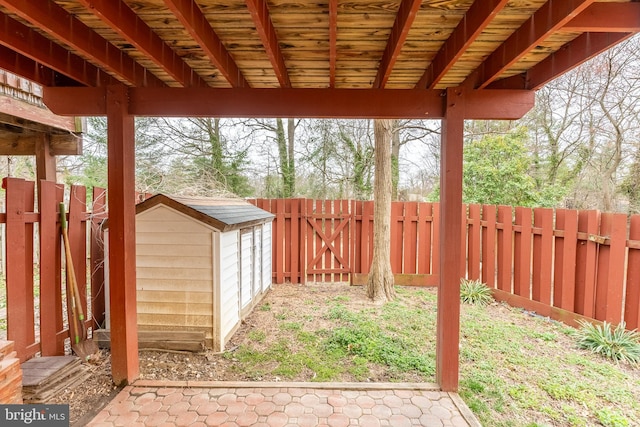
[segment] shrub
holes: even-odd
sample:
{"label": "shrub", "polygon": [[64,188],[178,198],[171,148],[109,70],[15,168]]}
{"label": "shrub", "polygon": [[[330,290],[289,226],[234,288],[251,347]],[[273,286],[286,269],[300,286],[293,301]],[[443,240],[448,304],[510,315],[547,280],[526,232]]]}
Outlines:
{"label": "shrub", "polygon": [[616,361],[621,361],[631,363],[640,363],[640,334],[637,330],[629,331],[625,329],[625,322],[620,323],[614,330],[610,323],[605,322],[601,325],[597,325],[584,321],[580,321],[581,327],[578,333],[578,347],[584,349],[600,354]]}
{"label": "shrub", "polygon": [[464,303],[486,306],[493,301],[491,289],[479,280],[475,280],[461,279],[460,290],[461,301]]}

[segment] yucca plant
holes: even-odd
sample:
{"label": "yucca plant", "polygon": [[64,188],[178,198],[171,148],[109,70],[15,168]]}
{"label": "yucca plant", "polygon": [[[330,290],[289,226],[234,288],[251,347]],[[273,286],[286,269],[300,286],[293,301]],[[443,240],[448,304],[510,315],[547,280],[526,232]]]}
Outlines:
{"label": "yucca plant", "polygon": [[461,301],[464,303],[486,306],[494,301],[491,290],[487,285],[478,280],[462,279],[460,285],[460,293]]}
{"label": "yucca plant", "polygon": [[631,363],[640,363],[640,333],[636,330],[628,331],[624,322],[620,323],[614,330],[611,323],[605,322],[602,325],[594,324],[584,321],[579,321],[581,327],[578,332],[578,344],[579,348],[586,349],[599,354],[616,361],[621,361]]}

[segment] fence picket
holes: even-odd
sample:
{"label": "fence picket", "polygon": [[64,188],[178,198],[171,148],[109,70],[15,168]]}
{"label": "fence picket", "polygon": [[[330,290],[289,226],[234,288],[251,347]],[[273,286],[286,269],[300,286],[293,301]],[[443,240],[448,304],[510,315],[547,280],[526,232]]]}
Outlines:
{"label": "fence picket", "polygon": [[515,224],[519,227],[519,231],[515,233],[514,240],[514,294],[530,299],[531,267],[532,222],[532,212],[531,208],[515,207]]}
{"label": "fence picket", "polygon": [[498,222],[501,227],[498,231],[498,251],[497,255],[498,289],[507,292],[511,292],[512,285],[513,247],[512,207],[508,206],[498,206]]}
{"label": "fence picket", "polygon": [[553,305],[568,311],[573,311],[575,302],[575,282],[576,260],[577,230],[577,213],[575,210],[559,209],[556,212],[556,223],[555,228],[563,234],[555,238],[555,259]]}
{"label": "fence picket", "polygon": [[[640,327],[640,246],[629,247],[627,266],[627,276],[625,306],[625,315],[624,319],[628,329],[632,330]],[[630,219],[630,230],[629,237],[630,241],[640,242],[640,215],[633,215]]]}
{"label": "fence picket", "polygon": [[482,220],[484,224],[481,231],[482,237],[482,280],[489,288],[496,288],[496,205],[482,205]]}
{"label": "fence picket", "polygon": [[468,243],[468,271],[469,279],[476,280],[480,280],[480,264],[481,248],[480,244],[481,240],[481,215],[480,217],[481,206],[477,204],[471,204],[469,207],[469,215],[468,234],[469,238]]}
{"label": "fence picket", "polygon": [[596,304],[595,315],[596,319],[618,324],[622,319],[622,300],[624,285],[624,277],[627,229],[627,217],[623,214],[603,213],[600,231],[601,236],[608,236],[610,240],[610,245],[601,244],[598,260],[598,273],[596,289]]}
{"label": "fence picket", "polygon": [[82,312],[86,315],[85,319],[90,318],[87,314],[86,275],[86,220],[87,216],[86,209],[86,190],[84,186],[71,186],[69,207],[68,230],[74,269],[81,305]]}
{"label": "fence picket", "polygon": [[432,244],[431,240],[432,236],[432,226],[433,222],[432,211],[432,204],[426,203],[418,203],[418,232],[417,247],[418,251],[417,255],[418,259],[418,274],[431,274],[431,264]]}
{"label": "fence picket", "polygon": [[580,241],[577,247],[577,261],[575,283],[576,281],[576,295],[575,305],[576,313],[593,318],[595,314],[595,299],[597,259],[598,245],[594,240],[588,237],[599,235],[599,212],[592,210],[590,211],[580,211],[578,217],[578,232],[585,234],[586,239]]}
{"label": "fence picket", "polygon": [[411,236],[418,236],[418,202],[405,202],[405,209],[403,235],[403,251],[404,255],[403,264],[403,274],[416,274],[417,268],[417,249],[418,239]]}
{"label": "fence picket", "polygon": [[405,219],[404,202],[391,202],[391,250],[390,254],[391,260],[391,268],[394,274],[399,274],[402,272],[403,258],[403,238],[404,228],[406,224]]}
{"label": "fence picket", "polygon": [[104,286],[105,282],[104,269],[104,242],[101,224],[106,217],[106,191],[104,188],[94,187],[92,196],[91,235],[90,239],[91,245],[91,269],[92,317],[94,322],[93,327],[99,328],[105,323],[105,299]]}
{"label": "fence picket", "polygon": [[534,227],[540,229],[540,233],[533,236],[533,262],[532,285],[532,299],[538,301],[547,305],[551,305],[551,284],[553,261],[553,210],[546,208],[538,208],[534,210]]}

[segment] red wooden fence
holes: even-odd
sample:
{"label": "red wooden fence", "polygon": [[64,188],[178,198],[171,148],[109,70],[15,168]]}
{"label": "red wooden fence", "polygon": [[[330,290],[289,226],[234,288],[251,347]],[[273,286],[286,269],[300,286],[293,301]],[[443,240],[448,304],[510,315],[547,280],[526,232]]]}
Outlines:
{"label": "red wooden fence", "polygon": [[[573,323],[579,316],[616,323],[626,321],[629,330],[640,326],[640,216],[575,210],[481,205],[464,206],[463,243],[464,265],[459,266],[461,277],[481,280],[493,289],[496,298],[539,313]],[[278,282],[304,283],[308,281],[362,281],[370,267],[373,243],[373,201],[317,201],[302,199],[257,199],[252,203],[275,214],[273,229],[273,281]],[[394,202],[392,206],[391,229],[391,265],[396,277],[396,283],[437,285],[439,260],[439,208],[438,203]]]}
{"label": "red wooden fence", "polygon": [[[63,281],[64,252],[62,248],[59,215],[59,203],[63,201],[64,185],[41,181],[38,191],[37,206],[33,182],[12,178],[4,178],[3,185],[6,191],[6,213],[0,213],[0,225],[6,224],[6,303],[7,338],[14,342],[19,358],[24,361],[39,353],[43,356],[63,355],[65,351],[64,340],[70,336],[65,319],[70,311],[67,303]],[[68,213],[68,230],[73,261],[84,312],[87,313],[86,326],[92,328],[104,321],[104,303],[101,235],[99,223],[105,216],[105,193],[103,189],[94,189],[93,214],[87,211],[85,187],[73,186],[69,190]],[[91,254],[87,254],[87,232],[89,236]],[[87,276],[91,281],[91,286],[87,287]],[[34,297],[39,291],[39,299]],[[38,265],[33,264],[37,258]]]}

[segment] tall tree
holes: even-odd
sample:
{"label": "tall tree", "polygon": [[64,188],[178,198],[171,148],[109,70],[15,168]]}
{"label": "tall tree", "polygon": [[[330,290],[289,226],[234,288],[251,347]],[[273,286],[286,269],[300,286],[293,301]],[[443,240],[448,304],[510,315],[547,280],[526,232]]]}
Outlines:
{"label": "tall tree", "polygon": [[374,232],[373,257],[367,285],[367,296],[376,302],[384,302],[392,300],[395,296],[394,279],[390,261],[390,239],[391,229],[390,224],[392,183],[391,176],[391,145],[394,121],[386,119],[375,119],[374,123],[375,145],[374,209]]}

